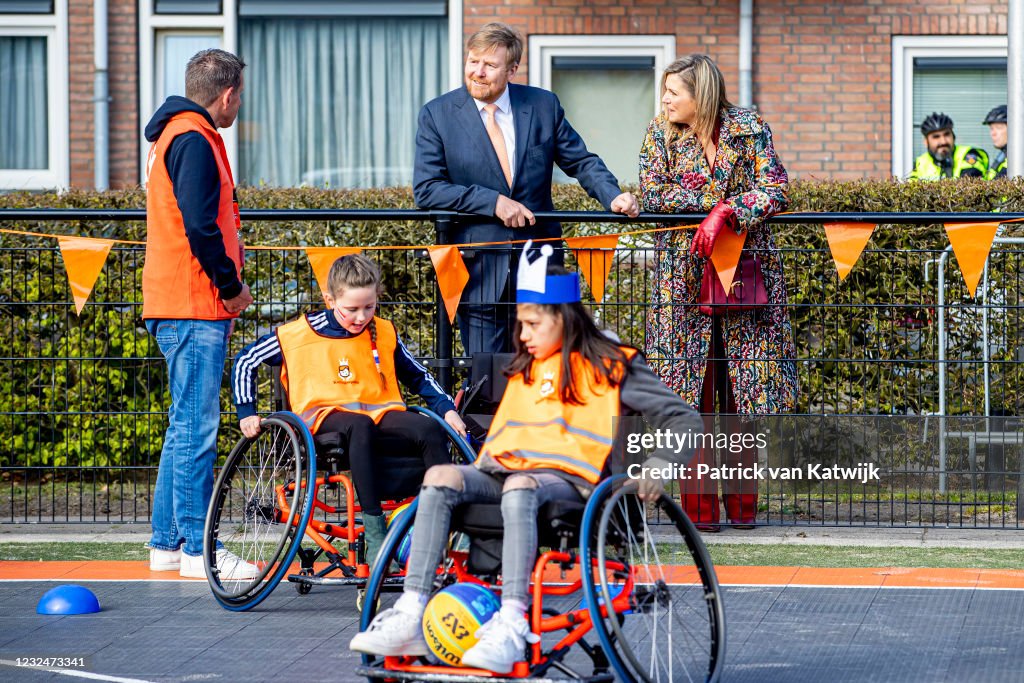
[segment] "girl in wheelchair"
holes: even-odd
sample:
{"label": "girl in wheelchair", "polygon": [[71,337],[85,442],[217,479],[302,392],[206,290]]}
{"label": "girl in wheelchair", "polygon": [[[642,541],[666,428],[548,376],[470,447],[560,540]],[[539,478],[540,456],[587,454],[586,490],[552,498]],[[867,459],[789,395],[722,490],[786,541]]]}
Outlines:
{"label": "girl in wheelchair", "polygon": [[[403,592],[393,607],[377,614],[366,630],[354,636],[349,648],[366,654],[392,656],[429,654],[420,624],[437,568],[448,543],[452,508],[465,503],[500,503],[504,526],[501,579],[501,610],[476,633],[480,640],[463,654],[462,665],[507,674],[522,659],[526,642],[537,642],[526,618],[530,573],[537,554],[537,514],[543,503],[560,499],[582,502],[608,472],[609,457],[624,446],[625,434],[617,417],[641,414],[654,426],[683,431],[703,429],[697,412],[658,380],[636,349],[616,344],[600,331],[580,301],[579,276],[545,263],[553,248],[544,244],[539,260],[528,263],[529,241],[519,262],[514,358],[506,371],[508,384],[479,457],[473,465],[437,465],[427,472],[419,499]],[[662,493],[660,480],[641,480],[641,499],[655,499]],[[691,456],[692,451],[676,454],[657,451],[654,467]]]}
{"label": "girl in wheelchair", "polygon": [[460,434],[465,436],[465,426],[450,398],[431,375],[408,351],[391,323],[375,316],[376,303],[382,289],[380,272],[374,262],[362,255],[347,255],[334,261],[328,275],[328,292],[324,293],[326,308],[281,326],[247,347],[236,357],[232,374],[232,390],[243,435],[252,438],[259,434],[261,418],[256,414],[256,371],[259,365],[281,366],[281,380],[293,411],[299,415],[316,436],[334,432],[343,436],[351,475],[362,508],[367,558],[374,558],[387,531],[377,483],[380,477],[388,475],[374,459],[371,444],[377,431],[399,435],[415,443],[426,467],[450,462],[447,438],[440,426],[427,417],[406,411],[399,384],[422,396],[430,409],[439,415]]}

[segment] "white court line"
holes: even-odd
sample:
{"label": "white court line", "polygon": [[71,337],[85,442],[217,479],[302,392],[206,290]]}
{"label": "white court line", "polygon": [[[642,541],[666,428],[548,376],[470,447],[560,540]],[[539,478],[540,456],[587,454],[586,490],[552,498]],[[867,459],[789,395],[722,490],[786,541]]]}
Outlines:
{"label": "white court line", "polygon": [[102,681],[108,681],[114,683],[153,683],[142,679],[128,678],[99,674],[83,671],[63,669],[52,669],[40,667],[26,667],[17,665],[15,661],[3,659],[0,659],[0,665],[15,667],[19,669],[31,669],[69,676]]}

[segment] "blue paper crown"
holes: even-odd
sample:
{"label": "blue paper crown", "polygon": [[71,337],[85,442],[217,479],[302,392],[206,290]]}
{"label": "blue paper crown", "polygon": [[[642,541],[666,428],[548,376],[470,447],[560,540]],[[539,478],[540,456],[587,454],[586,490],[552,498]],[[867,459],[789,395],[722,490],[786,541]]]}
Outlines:
{"label": "blue paper crown", "polygon": [[579,274],[547,275],[547,262],[553,251],[551,245],[545,244],[540,248],[541,256],[532,263],[529,262],[528,254],[533,242],[529,240],[524,246],[519,263],[517,282],[517,303],[554,304],[569,303],[582,301]]}

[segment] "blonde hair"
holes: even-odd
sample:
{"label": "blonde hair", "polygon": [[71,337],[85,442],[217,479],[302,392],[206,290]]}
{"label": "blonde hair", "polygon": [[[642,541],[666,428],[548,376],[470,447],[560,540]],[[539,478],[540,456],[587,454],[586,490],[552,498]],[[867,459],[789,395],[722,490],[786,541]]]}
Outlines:
{"label": "blonde hair", "polygon": [[688,127],[665,120],[665,128],[666,146],[680,136],[696,135],[701,144],[713,140],[716,126],[721,110],[732,107],[726,95],[725,81],[718,67],[708,55],[700,54],[691,54],[672,63],[666,68],[661,81],[661,96],[665,95],[667,78],[673,74],[678,76],[696,104],[696,117],[692,125]]}
{"label": "blonde hair", "polygon": [[506,24],[498,22],[493,22],[487,24],[473,34],[468,40],[466,46],[468,51],[487,52],[496,47],[505,47],[507,51],[507,67],[511,68],[519,63],[522,57],[524,41],[521,34],[514,28]]}
{"label": "blonde hair", "polygon": [[[378,297],[382,294],[382,285],[381,276],[378,266],[370,259],[360,254],[351,254],[339,258],[333,263],[329,272],[327,285],[330,296],[337,300],[347,289],[374,288]],[[386,389],[387,379],[381,369],[379,358],[376,351],[377,332],[376,327],[376,319],[372,318],[368,325],[370,337],[374,350],[374,360],[382,386]]]}

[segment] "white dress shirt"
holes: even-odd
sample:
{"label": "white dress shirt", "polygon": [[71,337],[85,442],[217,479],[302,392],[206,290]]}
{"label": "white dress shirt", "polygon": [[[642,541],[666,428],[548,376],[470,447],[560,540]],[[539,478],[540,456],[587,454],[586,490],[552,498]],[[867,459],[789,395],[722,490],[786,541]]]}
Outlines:
{"label": "white dress shirt", "polygon": [[[516,170],[515,162],[516,158],[515,152],[516,146],[513,115],[511,109],[511,102],[507,86],[503,93],[495,102],[497,109],[495,113],[495,120],[503,135],[508,156],[510,171],[514,181]],[[483,110],[487,103],[473,98],[485,127],[488,114]]]}

